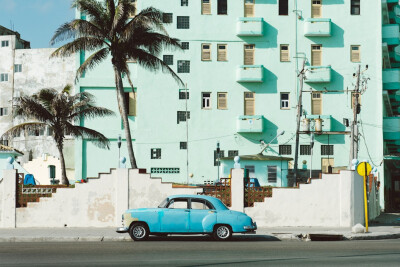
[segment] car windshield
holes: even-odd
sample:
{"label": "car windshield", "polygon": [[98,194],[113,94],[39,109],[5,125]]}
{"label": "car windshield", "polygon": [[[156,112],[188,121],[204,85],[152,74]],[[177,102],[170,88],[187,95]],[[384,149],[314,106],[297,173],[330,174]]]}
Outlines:
{"label": "car windshield", "polygon": [[166,199],[162,201],[160,205],[159,204],[158,208],[165,208],[169,201],[169,198],[166,198]]}

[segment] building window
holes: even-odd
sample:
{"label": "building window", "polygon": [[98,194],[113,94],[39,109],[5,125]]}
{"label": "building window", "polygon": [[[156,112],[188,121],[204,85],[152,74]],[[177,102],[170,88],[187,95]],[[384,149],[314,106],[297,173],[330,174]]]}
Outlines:
{"label": "building window", "polygon": [[300,145],[300,155],[311,155],[311,145]]}
{"label": "building window", "polygon": [[22,64],[15,64],[14,67],[14,71],[15,73],[22,72]]}
{"label": "building window", "polygon": [[218,163],[220,162],[217,160],[221,158],[224,157],[224,150],[220,150],[219,157],[216,150],[214,150],[214,166],[219,166],[219,165]]}
{"label": "building window", "polygon": [[277,166],[267,166],[268,174],[268,182],[271,183],[276,183],[277,181]]}
{"label": "building window", "polygon": [[220,15],[227,15],[227,0],[218,0],[218,7],[217,14]]}
{"label": "building window", "polygon": [[288,0],[279,0],[279,15],[288,15]]}
{"label": "building window", "polygon": [[178,73],[190,73],[190,61],[186,60],[178,60]]}
{"label": "building window", "polygon": [[322,94],[320,93],[312,93],[312,100],[311,98],[312,104],[312,115],[322,115]]}
{"label": "building window", "polygon": [[289,109],[289,93],[281,93],[280,96],[281,99],[281,103],[280,108],[283,109]]}
{"label": "building window", "polygon": [[187,148],[187,142],[180,142],[180,149],[182,150],[186,150]]}
{"label": "building window", "polygon": [[0,142],[1,145],[8,146],[8,140],[1,139]]}
{"label": "building window", "polygon": [[207,15],[211,14],[211,0],[201,0],[202,2],[202,13],[200,14]]}
{"label": "building window", "polygon": [[244,168],[246,172],[246,169],[248,173],[248,177],[250,178],[254,178],[255,176],[255,166],[253,165],[244,165],[246,166]]}
{"label": "building window", "polygon": [[126,92],[124,93],[125,99],[125,104],[127,111],[128,116],[136,116],[136,93],[130,92]]}
{"label": "building window", "polygon": [[217,61],[227,61],[227,45],[225,44],[218,44],[217,47],[218,47],[217,56]]}
{"label": "building window", "polygon": [[2,108],[0,108],[0,116],[7,116],[8,114],[8,108],[6,107]]}
{"label": "building window", "polygon": [[334,146],[332,145],[321,145],[321,155],[334,155]]}
{"label": "building window", "polygon": [[314,18],[321,18],[322,16],[322,0],[312,0],[312,6],[311,17]]}
{"label": "building window", "polygon": [[360,15],[360,0],[351,0],[351,15]]}
{"label": "building window", "polygon": [[51,127],[47,127],[47,136],[53,136],[53,129]]}
{"label": "building window", "polygon": [[291,155],[292,153],[292,149],[291,145],[279,145],[279,154],[282,155]]}
{"label": "building window", "polygon": [[217,95],[217,109],[227,109],[227,93],[225,92],[218,92]]}
{"label": "building window", "polygon": [[202,44],[201,60],[204,61],[210,61],[211,59],[211,44]]}
{"label": "building window", "polygon": [[229,150],[228,153],[228,157],[234,157],[239,155],[239,151],[237,150]]}
{"label": "building window", "polygon": [[173,65],[173,55],[163,55],[163,60],[165,64],[169,65]]}
{"label": "building window", "polygon": [[152,148],[151,151],[151,159],[161,159],[161,149],[159,148]]}
{"label": "building window", "polygon": [[352,45],[351,48],[351,62],[361,62],[360,47],[360,45]]}
{"label": "building window", "polygon": [[321,66],[322,64],[322,45],[318,45],[320,44],[316,45],[312,45],[311,48],[312,52],[311,59],[311,65],[314,66]]}
{"label": "building window", "polygon": [[322,173],[329,173],[330,167],[331,169],[334,165],[334,159],[332,158],[322,158],[321,161],[321,169]]}
{"label": "building window", "polygon": [[181,42],[181,46],[183,50],[189,50],[189,42]]}
{"label": "building window", "polygon": [[211,93],[207,92],[203,93],[202,94],[202,109],[211,109]]}
{"label": "building window", "polygon": [[248,115],[251,116],[255,114],[255,93],[253,92],[245,92],[244,95],[244,115]]}
{"label": "building window", "polygon": [[28,136],[44,136],[44,129],[45,131],[44,127],[43,129],[28,130]]}
{"label": "building window", "polygon": [[177,29],[189,29],[190,25],[189,20],[189,16],[178,16],[177,19]]}
{"label": "building window", "polygon": [[188,119],[190,119],[190,111],[177,111],[177,124],[181,123],[179,122],[184,122]]}
{"label": "building window", "polygon": [[283,62],[288,62],[290,61],[289,46],[290,45],[285,44],[284,45],[280,45],[280,61]]}
{"label": "building window", "polygon": [[0,75],[0,82],[7,82],[8,80],[8,74],[7,73],[3,73],[1,74]]}
{"label": "building window", "polygon": [[1,47],[8,47],[9,45],[9,41],[8,40],[4,40],[2,41],[1,42]]}
{"label": "building window", "polygon": [[156,173],[173,174],[180,173],[180,168],[167,168],[157,167],[153,167],[149,170],[151,170],[151,173]]}
{"label": "building window", "polygon": [[189,0],[181,0],[181,6],[188,6],[188,4]]}
{"label": "building window", "polygon": [[185,89],[179,89],[179,99],[189,99],[189,90]]}
{"label": "building window", "polygon": [[244,45],[244,65],[254,65],[254,59],[255,45],[253,44],[247,44],[249,45]]}
{"label": "building window", "polygon": [[173,13],[163,13],[163,23],[172,23],[173,21]]}
{"label": "building window", "polygon": [[244,16],[247,17],[254,17],[255,6],[254,3],[255,5],[255,0],[244,0]]}

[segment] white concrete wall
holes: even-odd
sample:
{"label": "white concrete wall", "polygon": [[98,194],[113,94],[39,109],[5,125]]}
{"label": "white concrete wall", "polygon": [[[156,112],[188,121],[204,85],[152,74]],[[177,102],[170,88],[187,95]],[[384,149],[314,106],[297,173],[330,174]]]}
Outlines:
{"label": "white concrete wall", "polygon": [[3,179],[0,178],[0,228],[16,228],[16,196],[15,191],[16,193],[16,170],[3,170]]}
{"label": "white concrete wall", "polygon": [[[281,226],[307,226],[330,227],[350,227],[358,223],[364,224],[363,193],[363,183],[362,178],[353,172],[349,171],[341,171],[341,174],[324,174],[321,179],[313,179],[311,184],[301,184],[299,189],[293,188],[273,188],[272,198],[266,198],[264,202],[255,203],[254,207],[246,208],[245,212],[255,220],[259,226],[268,226],[272,227]],[[375,210],[379,210],[379,203],[370,203],[370,209]],[[371,219],[376,217],[379,213],[374,213],[369,217]]]}

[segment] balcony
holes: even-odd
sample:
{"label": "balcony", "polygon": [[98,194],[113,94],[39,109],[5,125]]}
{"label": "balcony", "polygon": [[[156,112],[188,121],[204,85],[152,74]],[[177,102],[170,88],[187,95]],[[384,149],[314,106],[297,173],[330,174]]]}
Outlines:
{"label": "balcony", "polygon": [[394,8],[395,20],[397,24],[400,24],[400,6],[398,5],[397,4]]}
{"label": "balcony", "polygon": [[[330,115],[307,115],[307,117],[303,120],[302,127],[302,131],[305,132],[311,131],[320,132],[328,132],[332,130],[331,124],[332,116]],[[308,118],[308,122],[304,121]],[[321,121],[317,120],[321,119]]]}
{"label": "balcony", "polygon": [[331,82],[331,67],[330,65],[328,66],[308,66],[306,67],[305,80],[306,83],[327,83]]}
{"label": "balcony", "polygon": [[389,45],[393,45],[400,44],[400,34],[399,29],[400,31],[400,25],[396,24],[391,24],[387,25],[383,25],[382,28],[382,36],[383,42],[387,43]]}
{"label": "balcony", "polygon": [[400,117],[384,117],[383,120],[383,131],[384,139],[387,140],[400,140],[400,131],[399,133],[400,125]]}
{"label": "balcony", "polygon": [[395,47],[394,50],[394,57],[395,61],[400,61],[400,45],[399,45]]}
{"label": "balcony", "polygon": [[382,72],[383,89],[386,90],[396,90],[400,89],[400,69],[384,69]]}
{"label": "balcony", "polygon": [[239,17],[237,23],[237,36],[263,36],[263,18],[242,17]]}
{"label": "balcony", "polygon": [[263,131],[263,116],[261,115],[255,115],[253,116],[238,116],[236,126],[238,134],[239,133],[262,133]]}
{"label": "balcony", "polygon": [[237,82],[263,82],[263,65],[242,65],[237,68],[236,78]]}
{"label": "balcony", "polygon": [[317,37],[331,36],[331,19],[327,18],[309,18],[305,20],[304,29],[304,35],[308,37],[313,37],[319,36]]}

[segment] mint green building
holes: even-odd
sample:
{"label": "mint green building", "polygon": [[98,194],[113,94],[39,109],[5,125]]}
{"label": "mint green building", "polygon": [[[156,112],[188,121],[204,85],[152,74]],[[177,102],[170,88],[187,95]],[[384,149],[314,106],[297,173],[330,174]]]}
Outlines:
{"label": "mint green building", "polygon": [[[301,88],[303,85],[299,156],[299,168],[336,172],[349,167],[351,142],[349,125],[353,119],[353,102],[356,98],[357,72],[360,65],[358,132],[358,160],[369,160],[377,169],[376,174],[381,183],[380,194],[381,205],[388,210],[400,207],[400,175],[399,166],[400,138],[399,95],[400,83],[400,7],[398,1],[316,0],[133,0],[139,10],[151,5],[165,12],[164,20],[171,23],[167,26],[168,34],[182,41],[184,51],[164,51],[163,60],[169,63],[187,85],[183,89],[169,76],[160,72],[152,73],[141,68],[134,62],[130,63],[133,83],[137,91],[132,95],[127,79],[125,84],[135,153],[139,167],[145,168],[155,177],[162,177],[164,181],[197,184],[217,180],[218,167],[216,148],[220,143],[220,157],[232,157],[238,155],[256,155],[267,144],[273,141],[263,154],[267,156],[295,158],[295,151],[297,106]],[[76,179],[92,176],[118,166],[119,151],[117,144],[118,134],[124,139],[121,118],[116,117],[80,122],[86,126],[100,131],[112,140],[110,151],[98,149],[88,141],[75,141]],[[113,71],[109,60],[80,79],[77,90],[90,92],[96,96],[96,103],[118,113]],[[287,169],[275,174],[287,186]],[[265,172],[265,184],[269,184],[267,167],[254,173]],[[311,158],[311,132],[316,136]],[[123,141],[120,154],[127,157],[126,146]],[[81,53],[77,58],[77,66],[87,55]],[[305,78],[302,83],[299,74],[304,67]],[[288,169],[293,168],[293,163],[289,163]]]}

